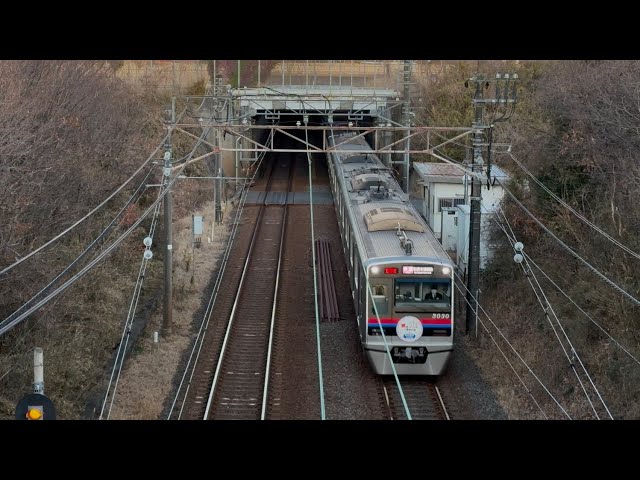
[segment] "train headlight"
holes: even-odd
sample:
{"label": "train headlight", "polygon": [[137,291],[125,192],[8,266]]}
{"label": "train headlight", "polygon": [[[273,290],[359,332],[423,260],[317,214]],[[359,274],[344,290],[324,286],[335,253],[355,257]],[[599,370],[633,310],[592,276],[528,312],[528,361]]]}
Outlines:
{"label": "train headlight", "polygon": [[446,275],[450,274],[451,270],[449,267],[444,267],[442,268],[442,272],[445,276]]}
{"label": "train headlight", "polygon": [[372,266],[370,270],[371,274],[372,274],[376,275],[380,273],[380,267],[378,266]]}

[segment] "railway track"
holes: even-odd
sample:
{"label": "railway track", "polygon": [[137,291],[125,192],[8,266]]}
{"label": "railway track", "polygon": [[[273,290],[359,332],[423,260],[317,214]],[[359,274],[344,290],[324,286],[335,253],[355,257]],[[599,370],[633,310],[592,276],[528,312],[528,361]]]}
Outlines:
{"label": "railway track", "polygon": [[[289,173],[284,204],[268,204],[266,199],[259,212],[238,290],[232,309],[204,414],[204,419],[265,419],[265,414],[268,388],[274,325],[286,222],[288,208],[287,201],[288,194],[291,190],[294,169],[290,158],[280,166],[287,168]],[[274,178],[272,173],[267,191],[273,188]]]}
{"label": "railway track", "polygon": [[242,223],[242,228],[232,251],[232,258],[244,258],[244,263],[228,264],[212,314],[212,324],[205,336],[196,366],[189,384],[179,418],[194,419],[264,419],[268,387],[274,316],[278,294],[279,276],[288,207],[287,198],[291,189],[294,168],[290,157],[284,156],[271,164],[263,200],[259,206],[245,207]]}
{"label": "railway track", "polygon": [[[401,377],[400,381],[405,398],[412,420],[449,420],[450,418],[440,391],[437,386],[432,380],[420,378],[413,378]],[[383,377],[380,382],[380,391],[379,396],[388,420],[404,420],[408,419],[397,384],[394,377]]]}

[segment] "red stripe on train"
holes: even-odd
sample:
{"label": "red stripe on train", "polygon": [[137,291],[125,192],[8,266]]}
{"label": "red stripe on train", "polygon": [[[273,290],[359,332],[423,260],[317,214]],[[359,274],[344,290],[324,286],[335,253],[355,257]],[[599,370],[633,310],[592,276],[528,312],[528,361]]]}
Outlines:
{"label": "red stripe on train", "polygon": [[[423,325],[451,325],[451,318],[446,319],[438,318],[421,318],[420,320]],[[397,324],[400,318],[380,318],[380,323],[387,324],[392,323]],[[368,319],[368,324],[378,325],[378,321],[376,317],[375,317]]]}

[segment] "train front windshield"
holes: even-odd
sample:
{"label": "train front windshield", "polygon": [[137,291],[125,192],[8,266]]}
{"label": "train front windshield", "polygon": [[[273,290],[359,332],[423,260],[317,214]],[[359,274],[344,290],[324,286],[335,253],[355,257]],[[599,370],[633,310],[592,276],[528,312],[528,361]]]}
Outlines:
{"label": "train front windshield", "polygon": [[431,279],[397,278],[395,281],[395,296],[394,303],[396,312],[450,312],[451,308],[451,281],[444,279]]}

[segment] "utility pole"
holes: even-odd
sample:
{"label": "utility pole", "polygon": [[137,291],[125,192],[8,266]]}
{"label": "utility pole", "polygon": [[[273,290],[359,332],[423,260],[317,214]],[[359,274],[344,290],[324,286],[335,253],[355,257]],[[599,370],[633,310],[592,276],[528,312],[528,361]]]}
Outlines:
{"label": "utility pole", "polygon": [[[164,336],[167,337],[171,334],[173,304],[172,287],[172,193],[170,188],[164,196],[164,220],[165,242],[166,247],[164,261],[164,300],[163,323],[162,327]],[[170,179],[171,171],[171,160],[172,152],[171,135],[169,134],[167,142],[165,145],[164,160],[165,160],[163,172],[165,189],[166,189]],[[171,106],[171,122],[168,128],[171,129],[175,124],[175,101],[176,97],[173,96]]]}
{"label": "utility pole", "polygon": [[479,177],[482,170],[483,160],[481,154],[483,135],[483,127],[482,123],[484,110],[483,93],[485,86],[485,77],[481,74],[477,74],[471,79],[475,84],[476,88],[473,101],[475,113],[475,118],[472,127],[474,131],[473,142],[472,185],[471,196],[469,253],[468,258],[469,266],[467,282],[467,301],[466,334],[476,329],[477,294],[479,279],[480,246],[481,204],[481,183]]}
{"label": "utility pole", "polygon": [[402,165],[402,174],[400,180],[401,187],[405,193],[409,194],[410,157],[409,154],[411,129],[410,95],[411,61],[409,60],[404,60],[403,75],[402,124],[407,127],[406,136],[404,143],[404,152],[402,160],[391,160],[391,164],[395,164]]}
{"label": "utility pole", "polygon": [[[222,219],[221,204],[221,198],[222,184],[220,180],[214,180],[214,224],[220,224]],[[222,76],[217,76],[214,85],[214,101],[215,111],[212,112],[216,121],[218,116],[216,112],[224,102],[222,98],[224,91],[222,83]],[[215,176],[221,177],[221,151],[213,155],[213,171]],[[217,147],[223,144],[222,131],[216,130],[213,134],[212,143]],[[229,95],[227,109],[231,108],[231,103],[232,97]],[[240,61],[238,61],[238,71],[240,71]],[[226,113],[221,112],[223,119]]]}
{"label": "utility pole", "polygon": [[[513,113],[517,99],[516,82],[518,78],[517,74],[502,76],[496,73],[495,84],[495,98],[484,98],[484,90],[489,87],[489,82],[483,74],[478,73],[468,81],[475,84],[475,92],[473,100],[475,119],[472,126],[474,132],[473,141],[472,178],[470,221],[470,228],[467,288],[466,296],[467,300],[466,334],[477,330],[477,299],[479,288],[480,247],[481,219],[481,205],[482,187],[480,177],[482,173],[484,161],[481,153],[484,146],[489,148],[487,159],[491,158],[491,144],[483,142],[484,130],[493,128],[497,122],[507,120]],[[484,110],[486,104],[494,104],[493,114],[488,124],[484,124]],[[496,114],[503,104],[504,108],[501,117],[496,118]],[[468,82],[464,82],[467,87]]]}
{"label": "utility pole", "polygon": [[[214,163],[214,171],[216,174],[216,179],[214,185],[214,220],[215,224],[221,224],[222,220],[221,201],[222,183],[221,179],[222,175],[221,160],[221,151],[213,155]],[[220,137],[220,133],[219,130],[214,137],[216,146],[221,145],[223,141]]]}
{"label": "utility pole", "polygon": [[411,60],[404,60],[403,85],[403,94],[404,98],[403,113],[403,122],[407,129],[407,137],[405,141],[404,166],[404,173],[403,186],[406,193],[409,193],[410,158],[409,159],[410,141],[411,114],[410,109],[410,90],[411,68]]}

